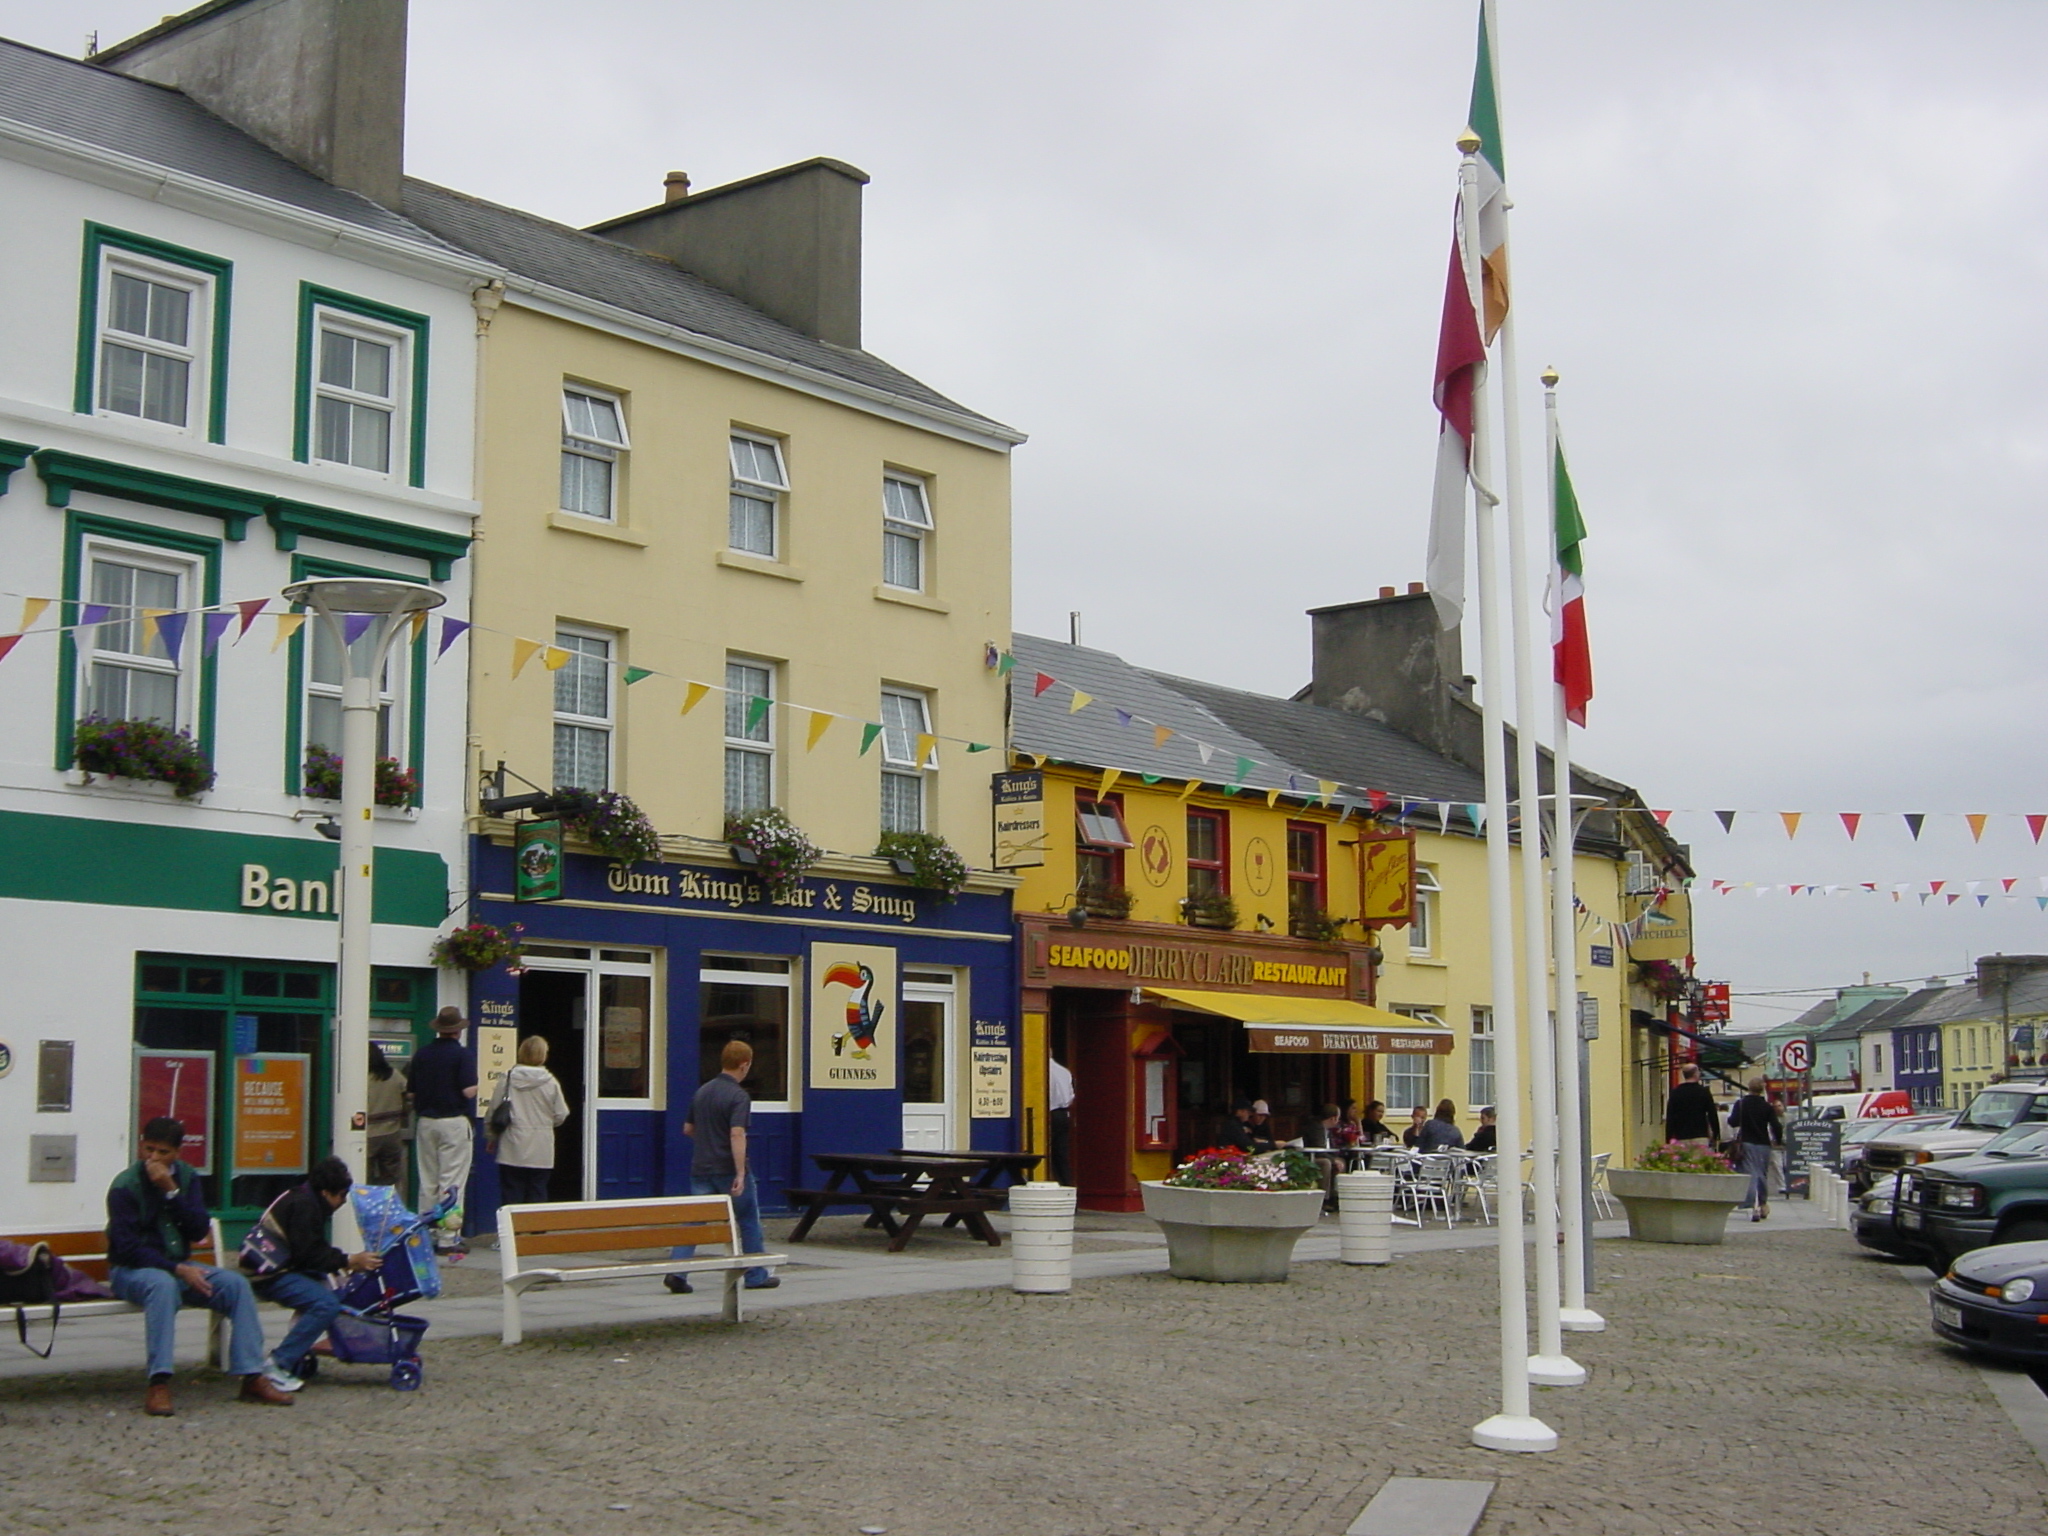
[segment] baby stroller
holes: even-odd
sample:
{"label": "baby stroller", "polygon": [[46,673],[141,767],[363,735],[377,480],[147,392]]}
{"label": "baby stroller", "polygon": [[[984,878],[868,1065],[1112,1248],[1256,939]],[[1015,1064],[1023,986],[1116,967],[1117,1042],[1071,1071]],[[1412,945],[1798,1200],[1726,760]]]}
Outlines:
{"label": "baby stroller", "polygon": [[[328,1331],[329,1358],[342,1363],[389,1364],[391,1388],[403,1391],[416,1390],[424,1375],[418,1347],[429,1324],[426,1319],[405,1315],[397,1309],[410,1302],[439,1296],[442,1286],[430,1236],[432,1227],[454,1206],[453,1190],[431,1211],[418,1216],[405,1209],[394,1188],[357,1185],[351,1198],[367,1251],[379,1252],[383,1262],[379,1269],[352,1274],[340,1290],[344,1308]],[[301,1370],[310,1376],[317,1367],[317,1353]]]}

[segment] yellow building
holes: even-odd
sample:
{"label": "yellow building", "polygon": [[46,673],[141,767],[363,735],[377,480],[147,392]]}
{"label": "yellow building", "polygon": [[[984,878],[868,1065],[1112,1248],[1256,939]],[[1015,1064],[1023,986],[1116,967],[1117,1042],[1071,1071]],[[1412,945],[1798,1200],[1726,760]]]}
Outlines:
{"label": "yellow building", "polygon": [[[1496,1094],[1480,773],[1379,719],[1303,699],[1276,699],[1142,670],[1106,653],[1020,635],[1015,642],[1013,763],[1044,778],[1044,855],[1017,893],[1030,1146],[1050,1144],[1044,1080],[1031,1061],[1042,1050],[1073,1071],[1073,1171],[1086,1206],[1131,1209],[1140,1180],[1163,1176],[1177,1157],[1215,1142],[1235,1100],[1266,1099],[1279,1135],[1290,1138],[1328,1102],[1383,1100],[1392,1129],[1405,1129],[1407,1111],[1451,1098],[1467,1133]],[[1588,1024],[1593,1148],[1620,1155],[1635,1144],[1626,956],[1614,947],[1625,861],[1611,816],[1597,815],[1582,832],[1575,874],[1582,903],[1577,961],[1583,1015]],[[1391,857],[1413,847],[1413,912],[1384,921],[1383,891],[1367,896],[1366,862]],[[1413,1022],[1404,1034],[1383,1017],[1345,1031],[1338,1019],[1360,1003]],[[1334,683],[1340,645],[1318,642],[1319,682]],[[1397,624],[1427,612],[1426,596],[1417,609],[1394,597]]]}
{"label": "yellow building", "polygon": [[[494,807],[526,790],[627,796],[660,835],[656,856],[598,858],[572,821],[557,900],[515,904],[510,821],[477,821],[474,915],[527,930],[523,973],[483,972],[472,1002],[487,1029],[545,1036],[576,1111],[551,1191],[558,1198],[650,1194],[688,1187],[681,1111],[731,1038],[754,1046],[754,1164],[767,1207],[802,1177],[798,1120],[811,1123],[810,1147],[1009,1145],[1008,1106],[969,1102],[967,1019],[999,1046],[1014,1012],[1007,879],[990,873],[989,773],[1001,767],[1005,689],[996,662],[1009,637],[1009,452],[1022,436],[943,397],[860,348],[861,191],[867,176],[840,161],[815,160],[698,193],[672,174],[663,202],[585,232],[416,181],[407,184],[407,213],[444,239],[505,269],[504,286],[478,292],[481,522],[470,647],[472,762]],[[937,834],[979,871],[950,903],[877,855],[883,832]],[[778,887],[771,859],[730,843],[730,818],[774,808],[824,853],[803,878]],[[846,1056],[849,1009],[865,1021]]]}

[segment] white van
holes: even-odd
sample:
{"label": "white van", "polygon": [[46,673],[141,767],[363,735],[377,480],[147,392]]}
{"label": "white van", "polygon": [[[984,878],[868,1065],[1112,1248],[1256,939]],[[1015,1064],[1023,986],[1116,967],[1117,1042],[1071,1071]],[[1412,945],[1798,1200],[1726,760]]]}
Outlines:
{"label": "white van", "polygon": [[1894,1090],[1819,1095],[1807,1101],[1797,1113],[1825,1120],[1862,1120],[1903,1118],[1916,1113],[1906,1090]]}

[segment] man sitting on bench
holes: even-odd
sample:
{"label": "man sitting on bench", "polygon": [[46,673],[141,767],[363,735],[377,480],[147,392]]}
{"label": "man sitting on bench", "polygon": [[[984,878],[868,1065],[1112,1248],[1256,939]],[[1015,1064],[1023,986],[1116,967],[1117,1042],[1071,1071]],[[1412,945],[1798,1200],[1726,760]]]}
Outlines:
{"label": "man sitting on bench", "polygon": [[143,1127],[139,1160],[114,1179],[107,1196],[110,1285],[116,1296],[144,1310],[148,1379],[143,1411],[154,1416],[172,1415],[170,1383],[174,1369],[176,1316],[182,1306],[208,1307],[231,1318],[230,1373],[242,1378],[241,1401],[289,1407],[293,1399],[266,1379],[262,1326],[250,1284],[241,1273],[189,1262],[191,1244],[207,1235],[210,1222],[195,1173],[180,1157],[186,1129],[178,1120],[159,1116]]}
{"label": "man sitting on bench", "polygon": [[[729,1039],[721,1054],[721,1071],[701,1086],[694,1097],[683,1132],[693,1139],[691,1193],[697,1195],[730,1195],[738,1244],[734,1253],[765,1253],[767,1249],[759,1213],[757,1188],[748,1166],[746,1141],[752,1100],[741,1085],[751,1071],[754,1054],[750,1043]],[[748,1290],[779,1287],[780,1279],[763,1266],[748,1270],[743,1284]],[[678,1294],[691,1294],[692,1287],[686,1273],[665,1276],[666,1289]],[[694,1244],[674,1247],[670,1257],[681,1261],[695,1257]]]}

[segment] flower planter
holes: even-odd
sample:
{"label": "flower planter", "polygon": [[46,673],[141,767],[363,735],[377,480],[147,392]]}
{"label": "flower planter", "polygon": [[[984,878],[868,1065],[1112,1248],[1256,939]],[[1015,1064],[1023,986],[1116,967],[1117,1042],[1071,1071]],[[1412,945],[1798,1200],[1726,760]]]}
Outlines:
{"label": "flower planter", "polygon": [[1144,1212],[1161,1226],[1168,1243],[1170,1273],[1177,1278],[1226,1283],[1284,1283],[1296,1241],[1319,1222],[1325,1198],[1322,1189],[1272,1191],[1220,1190],[1181,1187],[1148,1180],[1142,1184]]}
{"label": "flower planter", "polygon": [[1607,1174],[1610,1191],[1623,1203],[1628,1215],[1631,1240],[1692,1244],[1719,1244],[1724,1241],[1727,1215],[1742,1199],[1751,1182],[1747,1174],[1681,1173],[1612,1169]]}

